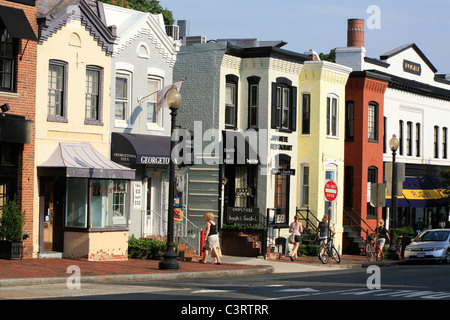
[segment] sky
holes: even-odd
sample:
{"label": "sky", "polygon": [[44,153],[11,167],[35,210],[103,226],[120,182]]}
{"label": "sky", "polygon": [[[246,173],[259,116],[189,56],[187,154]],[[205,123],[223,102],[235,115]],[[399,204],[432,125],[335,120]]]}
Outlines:
{"label": "sky", "polygon": [[262,41],[284,41],[288,43],[283,49],[300,53],[306,52],[311,49],[317,52],[327,53],[332,49],[346,46],[347,36],[347,19],[357,18],[365,20],[365,45],[367,57],[378,58],[384,53],[407,43],[415,43],[436,68],[439,74],[450,74],[450,0],[405,1],[393,0],[282,0],[278,1],[268,0],[160,0],[161,6],[172,11],[175,20],[188,20],[190,24],[190,36],[204,35],[209,40],[237,38],[255,38]]}

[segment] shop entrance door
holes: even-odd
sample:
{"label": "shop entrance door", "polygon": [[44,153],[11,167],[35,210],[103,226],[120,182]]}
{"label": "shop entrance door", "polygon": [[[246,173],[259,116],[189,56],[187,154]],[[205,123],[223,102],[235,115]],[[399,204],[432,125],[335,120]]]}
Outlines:
{"label": "shop entrance door", "polygon": [[57,252],[63,252],[64,229],[64,210],[65,188],[64,178],[56,178],[52,180],[45,180],[42,182],[43,194],[40,200],[45,202],[43,207],[44,211],[42,215],[41,213],[43,228],[43,248],[44,252],[56,251]]}

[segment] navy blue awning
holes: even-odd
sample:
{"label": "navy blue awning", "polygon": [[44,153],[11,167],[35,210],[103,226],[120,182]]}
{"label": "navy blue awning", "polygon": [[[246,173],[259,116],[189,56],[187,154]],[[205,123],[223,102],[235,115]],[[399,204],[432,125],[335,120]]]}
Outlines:
{"label": "navy blue awning", "polygon": [[135,164],[168,165],[170,164],[170,159],[171,155],[170,150],[170,136],[160,136],[125,133],[112,133],[111,155],[111,159],[116,162]]}
{"label": "navy blue awning", "polygon": [[[403,194],[401,197],[397,197],[398,207],[424,208],[427,207],[440,207],[446,205],[446,200],[443,192],[445,189],[439,177],[406,177],[403,183]],[[391,197],[386,196],[386,206],[391,207]]]}

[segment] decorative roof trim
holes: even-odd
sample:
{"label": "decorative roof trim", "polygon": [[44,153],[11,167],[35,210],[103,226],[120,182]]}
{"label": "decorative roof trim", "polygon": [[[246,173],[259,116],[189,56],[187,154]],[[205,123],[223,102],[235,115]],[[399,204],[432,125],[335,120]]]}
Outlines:
{"label": "decorative roof trim", "polygon": [[75,6],[81,10],[77,11],[69,11],[67,7],[61,8],[59,12],[53,12],[46,14],[40,14],[38,18],[39,28],[39,38],[38,43],[41,44],[47,40],[69,23],[73,19],[81,21],[81,23],[99,45],[106,54],[108,56],[112,55],[113,51],[114,42],[116,38],[113,32],[113,28],[109,28],[102,22],[100,17],[96,15],[90,6],[83,0],[78,0],[70,6]]}
{"label": "decorative roof trim", "polygon": [[407,79],[392,75],[376,70],[371,70],[371,72],[382,75],[391,77],[388,87],[390,88],[433,98],[448,101],[450,101],[450,90],[437,87],[427,84],[412,80]]}
{"label": "decorative roof trim", "polygon": [[[121,26],[118,26],[117,30],[118,35],[115,47],[114,45],[113,57],[120,53],[128,47],[141,35],[147,36],[151,44],[155,46],[157,50],[172,68],[175,65],[177,52],[182,42],[172,40],[167,34],[165,30],[165,26],[161,24],[158,20],[160,14],[154,14],[142,12],[138,12],[136,15],[142,16],[140,18],[137,16],[133,16],[138,18],[135,22],[122,31]],[[103,10],[121,10],[126,11],[131,9],[120,8],[112,5],[104,4],[103,6]],[[161,22],[163,20],[161,14]],[[114,24],[114,21],[109,22]]]}

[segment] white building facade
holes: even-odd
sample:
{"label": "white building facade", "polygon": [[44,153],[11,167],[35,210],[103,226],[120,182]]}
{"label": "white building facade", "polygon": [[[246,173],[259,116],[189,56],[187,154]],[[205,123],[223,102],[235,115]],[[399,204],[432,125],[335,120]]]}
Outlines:
{"label": "white building facade", "polygon": [[[351,67],[355,71],[369,70],[381,75],[389,76],[390,80],[384,96],[384,123],[379,126],[384,129],[384,153],[383,158],[385,165],[392,162],[392,152],[389,148],[389,141],[394,133],[399,140],[399,148],[396,153],[396,161],[405,165],[402,194],[398,198],[398,207],[397,227],[406,226],[414,226],[415,221],[421,218],[427,227],[440,227],[449,219],[447,205],[443,200],[442,187],[439,176],[439,171],[450,167],[450,156],[448,152],[448,145],[450,122],[450,75],[438,74],[436,69],[415,43],[406,44],[387,52],[376,59],[367,57],[363,43],[361,47],[351,46],[336,49],[336,62]],[[384,217],[389,221],[389,210],[383,210]],[[385,181],[390,184],[390,178],[385,172]],[[386,208],[390,207],[390,197],[387,197]]]}

